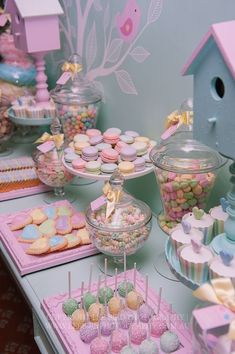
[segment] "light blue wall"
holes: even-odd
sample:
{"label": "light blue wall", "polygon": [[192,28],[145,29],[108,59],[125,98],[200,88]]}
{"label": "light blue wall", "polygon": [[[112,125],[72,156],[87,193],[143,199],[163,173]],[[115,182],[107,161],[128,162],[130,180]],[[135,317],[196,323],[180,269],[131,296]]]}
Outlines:
{"label": "light blue wall", "polygon": [[[121,91],[114,74],[97,77],[96,80],[103,86],[105,93],[105,103],[102,109],[98,126],[103,129],[112,126],[117,126],[123,129],[132,128],[137,130],[142,134],[158,140],[163,129],[165,116],[178,107],[185,98],[192,96],[192,77],[182,77],[180,73],[185,62],[212,23],[235,19],[235,0],[163,0],[161,13],[160,17],[146,28],[136,42],[134,48],[138,46],[144,48],[146,53],[150,53],[141,64],[128,55],[118,69],[129,73],[137,94],[127,94]],[[94,30],[92,38],[91,34],[94,23],[96,27],[96,52],[94,68],[101,63],[104,50],[104,13],[109,5],[110,17],[122,11],[128,1],[124,0],[94,0],[89,16],[86,29],[84,31],[85,41],[83,45],[83,58],[87,54],[85,49],[89,37],[94,46]],[[58,59],[67,58],[71,53],[71,49],[76,49],[78,36],[77,11],[75,4],[76,0],[65,0],[69,18],[64,19],[65,30],[73,36],[69,44],[62,32],[62,52],[48,56],[50,82],[53,84],[58,66]],[[156,212],[160,210],[159,193],[156,186],[154,174],[139,179],[127,182],[127,186],[130,191],[150,204]],[[213,195],[212,204],[218,201],[218,197],[226,192],[229,186],[226,167],[224,173],[219,178]],[[143,27],[146,21],[151,0],[136,0],[141,11],[141,19],[139,30]],[[90,0],[81,1],[83,11]],[[113,32],[113,36],[118,38],[118,33],[116,28]],[[127,48],[129,44],[124,42],[123,49]]]}

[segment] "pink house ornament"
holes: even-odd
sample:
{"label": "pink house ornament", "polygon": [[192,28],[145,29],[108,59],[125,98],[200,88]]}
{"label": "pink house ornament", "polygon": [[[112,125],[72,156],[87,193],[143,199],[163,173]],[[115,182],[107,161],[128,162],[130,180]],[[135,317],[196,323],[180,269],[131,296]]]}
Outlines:
{"label": "pink house ornament", "polygon": [[37,76],[36,77],[37,84],[36,86],[37,90],[36,97],[37,102],[42,102],[40,103],[48,102],[50,98],[47,88],[47,78],[45,74],[45,66],[44,55],[49,51],[60,49],[59,15],[63,15],[63,10],[58,0],[6,0],[5,12],[11,14],[11,25],[12,33],[14,37],[15,47],[33,55],[36,61]]}

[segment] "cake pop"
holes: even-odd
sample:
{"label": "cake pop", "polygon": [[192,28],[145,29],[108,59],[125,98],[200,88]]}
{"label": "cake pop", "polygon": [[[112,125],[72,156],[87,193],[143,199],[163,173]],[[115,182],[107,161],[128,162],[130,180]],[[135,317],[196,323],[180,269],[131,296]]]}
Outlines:
{"label": "cake pop", "polygon": [[132,283],[127,281],[126,276],[126,253],[124,250],[124,281],[119,284],[118,288],[118,292],[121,297],[125,297],[126,296],[126,292],[128,293],[133,290],[134,287]]}
{"label": "cake pop", "polygon": [[147,338],[147,332],[145,327],[143,327],[143,325],[139,323],[139,311],[137,314],[137,323],[133,323],[130,327],[130,339],[132,343],[137,344],[141,344],[141,342]]}
{"label": "cake pop", "polygon": [[129,328],[128,335],[129,333],[128,340],[128,345],[124,347],[123,348],[120,353],[121,354],[137,354],[137,351],[132,347],[130,337],[130,330]]}
{"label": "cake pop", "polygon": [[117,267],[115,270],[115,286],[114,295],[110,300],[108,304],[110,314],[113,316],[117,316],[120,313],[122,305],[121,302],[120,298],[117,295]]}
{"label": "cake pop", "polygon": [[157,343],[150,338],[151,337],[151,333],[150,322],[148,324],[148,338],[143,341],[140,345],[139,350],[139,354],[158,354],[159,352],[159,351]]}
{"label": "cake pop", "polygon": [[[134,313],[127,308],[126,308],[122,310],[119,315],[118,320],[119,327],[123,329],[129,329],[130,325],[135,321]],[[127,288],[127,284],[126,282],[126,286]],[[127,295],[127,290],[126,293]],[[126,298],[125,299],[126,301]]]}
{"label": "cake pop", "polygon": [[84,304],[86,311],[88,311],[90,306],[94,303],[96,302],[96,297],[91,292],[92,275],[93,268],[93,264],[90,265],[89,283],[88,290],[84,295]]}
{"label": "cake pop", "polygon": [[122,350],[123,347],[127,345],[127,338],[125,332],[119,329],[117,329],[112,332],[111,343],[111,347],[113,352],[118,353]]}
{"label": "cake pop", "polygon": [[104,304],[105,300],[105,296],[106,296],[107,304],[113,296],[113,290],[109,287],[107,287],[107,258],[105,258],[105,265],[104,269],[105,279],[104,277],[105,286],[99,290],[99,300],[101,304]]}
{"label": "cake pop", "polygon": [[85,311],[85,324],[82,325],[79,332],[80,334],[80,338],[83,342],[87,344],[91,343],[92,340],[98,336],[98,330],[97,326],[93,323],[88,323],[88,318],[86,310]]}
{"label": "cake pop", "polygon": [[71,273],[69,270],[68,275],[68,291],[69,297],[63,303],[62,307],[63,311],[66,315],[70,317],[73,313],[74,311],[78,309],[78,303],[76,299],[72,298],[71,297]]}
{"label": "cake pop", "polygon": [[107,341],[101,337],[101,325],[100,327],[101,321],[101,309],[99,309],[99,320],[98,333],[98,337],[92,340],[90,348],[90,353],[93,354],[107,354],[110,352],[109,347],[109,345]]}
{"label": "cake pop", "polygon": [[99,316],[99,309],[101,309],[101,314],[103,315],[105,314],[105,310],[103,305],[99,303],[99,293],[100,287],[101,277],[99,274],[99,277],[97,289],[96,303],[93,303],[89,308],[89,312],[88,310],[89,317],[91,322],[98,322]]}
{"label": "cake pop", "polygon": [[151,332],[152,336],[157,337],[159,337],[168,329],[166,321],[163,317],[160,316],[161,299],[162,293],[162,288],[160,288],[159,291],[158,300],[157,315],[152,316],[151,321]]}
{"label": "cake pop", "polygon": [[139,309],[140,305],[144,304],[143,303],[143,298],[140,293],[139,294],[136,290],[136,263],[134,263],[134,290],[130,291],[127,295],[126,299],[127,305],[131,310],[135,310],[135,311]]}
{"label": "cake pop", "polygon": [[160,340],[160,346],[162,351],[166,353],[171,353],[175,351],[179,348],[180,344],[180,342],[177,334],[171,331],[171,319],[172,309],[172,305],[170,305],[169,318],[169,327],[168,325],[169,330],[166,331],[161,335]]}
{"label": "cake pop", "polygon": [[148,305],[148,275],[146,275],[145,292],[145,303],[140,306],[139,311],[139,318],[141,322],[148,323],[148,322],[153,315],[154,313],[153,309]]}
{"label": "cake pop", "polygon": [[72,325],[76,330],[79,330],[81,326],[85,323],[85,319],[84,302],[83,298],[84,286],[84,282],[82,282],[81,289],[81,302],[80,309],[75,310],[72,315],[71,317]]}
{"label": "cake pop", "polygon": [[103,316],[100,320],[99,327],[100,325],[100,330],[101,334],[105,336],[109,336],[116,327],[115,321],[111,318],[107,316],[107,303],[106,294],[105,296],[105,316]]}

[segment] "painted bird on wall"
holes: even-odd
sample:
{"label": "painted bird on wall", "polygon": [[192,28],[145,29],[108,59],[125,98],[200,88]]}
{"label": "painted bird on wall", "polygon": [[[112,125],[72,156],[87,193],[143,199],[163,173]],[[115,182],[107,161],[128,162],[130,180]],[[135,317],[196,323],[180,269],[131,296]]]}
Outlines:
{"label": "painted bird on wall", "polygon": [[141,17],[141,12],[136,0],[128,0],[126,5],[122,13],[118,13],[116,16],[116,23],[120,36],[124,41],[129,42],[130,42],[135,38],[138,31],[139,26]]}

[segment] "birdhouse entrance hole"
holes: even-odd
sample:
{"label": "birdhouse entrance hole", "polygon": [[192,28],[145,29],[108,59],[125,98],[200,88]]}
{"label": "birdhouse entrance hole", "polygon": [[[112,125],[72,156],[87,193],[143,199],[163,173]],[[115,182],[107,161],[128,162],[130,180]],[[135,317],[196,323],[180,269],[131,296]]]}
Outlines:
{"label": "birdhouse entrance hole", "polygon": [[224,97],[225,89],[224,84],[221,78],[217,77],[216,77],[212,79],[211,84],[211,91],[212,95],[215,100],[220,100]]}

